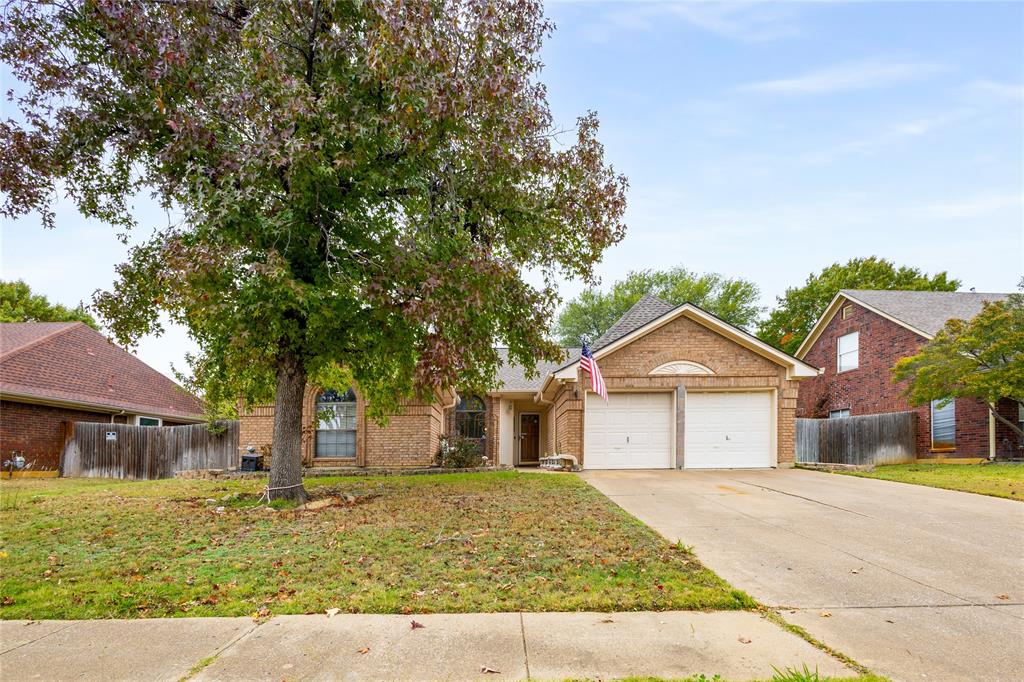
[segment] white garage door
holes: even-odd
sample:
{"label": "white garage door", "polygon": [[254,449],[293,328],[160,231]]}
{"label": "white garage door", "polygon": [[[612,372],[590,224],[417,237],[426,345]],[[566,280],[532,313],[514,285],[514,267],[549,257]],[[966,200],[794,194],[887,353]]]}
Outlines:
{"label": "white garage door", "polygon": [[608,403],[592,393],[587,395],[585,422],[584,467],[590,469],[670,468],[673,410],[672,393],[610,393]]}
{"label": "white garage door", "polygon": [[684,468],[760,468],[774,465],[771,450],[772,437],[771,396],[769,392],[734,393],[730,392],[688,392],[686,396],[684,450]]}

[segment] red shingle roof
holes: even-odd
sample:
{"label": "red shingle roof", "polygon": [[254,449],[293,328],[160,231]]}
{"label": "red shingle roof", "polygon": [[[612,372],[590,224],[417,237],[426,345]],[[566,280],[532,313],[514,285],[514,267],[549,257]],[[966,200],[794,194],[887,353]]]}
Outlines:
{"label": "red shingle roof", "polygon": [[202,419],[203,407],[201,401],[171,380],[147,365],[130,353],[118,347],[97,331],[80,322],[67,323],[0,323],[0,393],[7,397],[17,396],[100,406],[114,410],[173,418]]}

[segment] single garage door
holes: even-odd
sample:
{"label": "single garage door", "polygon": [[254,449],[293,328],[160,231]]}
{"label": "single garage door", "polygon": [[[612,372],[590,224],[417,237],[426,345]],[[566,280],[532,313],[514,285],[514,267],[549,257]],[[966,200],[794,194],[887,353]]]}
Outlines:
{"label": "single garage door", "polygon": [[774,466],[771,448],[772,421],[771,417],[772,401],[770,392],[686,392],[684,451],[684,468],[759,468]]}
{"label": "single garage door", "polygon": [[585,422],[584,467],[590,469],[619,469],[670,468],[673,409],[673,393],[610,393],[608,402],[593,394],[587,395]]}

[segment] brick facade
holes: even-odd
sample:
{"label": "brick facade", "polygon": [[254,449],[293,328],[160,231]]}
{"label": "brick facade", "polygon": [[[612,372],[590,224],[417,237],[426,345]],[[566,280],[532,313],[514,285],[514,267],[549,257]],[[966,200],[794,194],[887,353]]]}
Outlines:
{"label": "brick facade", "polygon": [[[623,347],[599,359],[599,364],[609,391],[637,389],[731,390],[775,390],[777,397],[776,432],[777,460],[780,465],[791,464],[795,458],[795,417],[798,393],[798,382],[787,378],[787,369],[685,316],[680,316]],[[577,388],[587,385],[585,374],[581,382],[565,384],[554,390],[553,405],[555,428],[555,446],[558,453],[575,455],[584,463],[583,440],[585,415],[584,401],[577,396]],[[650,375],[651,371],[663,364],[679,360],[695,362],[712,369],[713,375]]]}
{"label": "brick facade", "polygon": [[[305,391],[302,414],[303,423],[302,454],[304,466],[335,466],[406,467],[428,466],[434,462],[444,428],[443,407],[440,400],[430,404],[408,401],[398,415],[390,415],[385,425],[378,424],[376,420],[366,415],[366,402],[356,389],[356,457],[345,458],[339,457],[321,458],[315,457],[316,399],[323,390],[310,385]],[[269,464],[273,434],[274,406],[240,407],[240,450],[245,451],[249,445],[266,456],[265,463]]]}
{"label": "brick facade", "polygon": [[[59,469],[65,442],[68,422],[128,423],[136,415],[106,413],[63,407],[3,400],[0,404],[0,461],[8,459],[14,450],[24,456],[33,471],[53,471]],[[182,423],[164,419],[164,424],[168,426]]]}
{"label": "brick facade", "polygon": [[[918,417],[917,454],[918,458],[939,457],[987,457],[989,453],[989,414],[984,402],[974,399],[957,399],[955,409],[956,420],[955,449],[936,451],[931,448],[931,410],[929,405],[913,407],[905,397],[906,382],[893,382],[890,370],[897,360],[914,354],[928,340],[885,317],[849,301],[826,325],[803,359],[807,363],[824,369],[823,375],[803,380],[798,402],[797,416],[804,418],[827,418],[831,410],[849,409],[852,416],[904,411],[915,411]],[[837,346],[839,337],[854,332],[859,332],[858,368],[838,373]],[[1012,430],[1001,424],[997,424],[997,455],[1006,456],[1019,449],[1019,442]],[[1007,400],[999,404],[1000,413],[1016,421],[1015,404]],[[843,308],[849,310],[844,320]]]}

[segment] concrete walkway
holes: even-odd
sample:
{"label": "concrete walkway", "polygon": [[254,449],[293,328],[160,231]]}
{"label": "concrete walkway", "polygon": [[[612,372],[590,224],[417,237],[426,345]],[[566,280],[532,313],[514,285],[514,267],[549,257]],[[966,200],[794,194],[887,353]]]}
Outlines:
{"label": "concrete walkway", "polygon": [[[395,615],[280,616],[259,624],[248,618],[193,618],[122,621],[0,621],[0,678],[6,680],[178,680],[189,676],[196,680],[499,680],[593,678],[608,680],[633,675],[652,675],[669,678],[719,674],[727,680],[770,679],[774,668],[807,666],[829,675],[853,675],[841,663],[752,612],[636,612],[612,614],[586,613],[518,613],[399,616]],[[412,629],[413,619],[425,627]]]}
{"label": "concrete walkway", "polygon": [[618,504],[671,540],[691,545],[704,564],[763,603],[779,608],[782,616],[873,671],[898,680],[1024,680],[1024,504],[1015,501],[914,485],[801,470],[585,472],[582,476]]}

